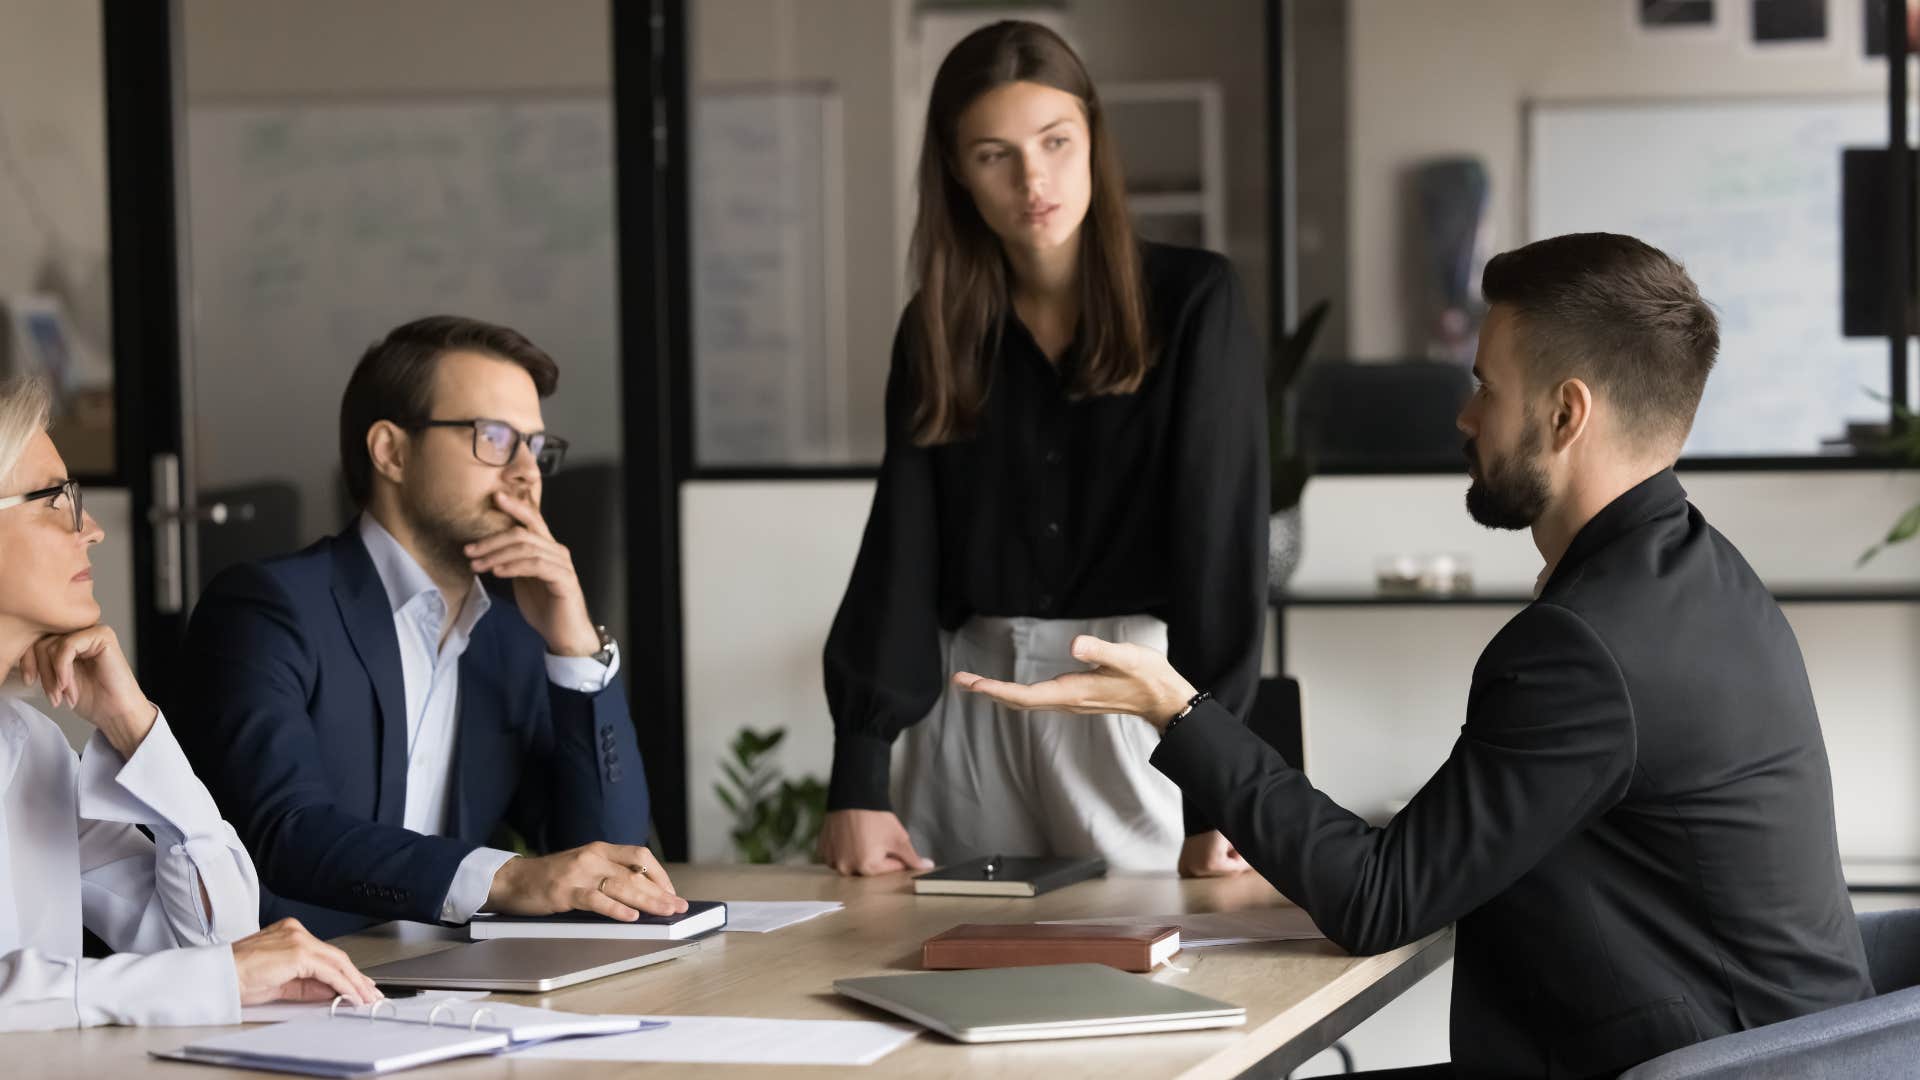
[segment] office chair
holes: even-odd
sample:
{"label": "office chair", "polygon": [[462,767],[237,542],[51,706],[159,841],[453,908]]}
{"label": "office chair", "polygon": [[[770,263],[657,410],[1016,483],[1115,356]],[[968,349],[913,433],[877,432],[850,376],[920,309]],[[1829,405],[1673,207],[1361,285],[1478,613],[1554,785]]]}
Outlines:
{"label": "office chair", "polygon": [[1277,752],[1290,766],[1304,771],[1304,742],[1300,685],[1297,679],[1283,677],[1259,679],[1255,699],[1247,721],[1249,729]]}
{"label": "office chair", "polygon": [[292,480],[263,480],[247,484],[203,490],[197,496],[201,508],[224,507],[221,521],[201,519],[194,524],[198,554],[199,581],[205,584],[221,571],[235,564],[282,555],[296,550],[312,540],[303,530],[299,487]]}
{"label": "office chair", "polygon": [[555,538],[568,547],[591,613],[617,636],[623,636],[626,625],[626,570],[623,529],[625,504],[619,464],[606,461],[571,461],[543,483],[542,513]]}
{"label": "office chair", "polygon": [[1422,360],[1375,362],[1323,360],[1309,364],[1301,373],[1294,409],[1300,449],[1316,470],[1463,467],[1462,437],[1455,426],[1455,418],[1474,388],[1470,369],[1450,362]]}
{"label": "office chair", "polygon": [[1620,1080],[1769,1080],[1817,1076],[1847,1077],[1856,1080],[1889,1080],[1914,1076],[1920,1068],[1920,908],[1863,913],[1858,922],[1876,996],[1856,1003],[1709,1040],[1662,1055],[1623,1073]]}

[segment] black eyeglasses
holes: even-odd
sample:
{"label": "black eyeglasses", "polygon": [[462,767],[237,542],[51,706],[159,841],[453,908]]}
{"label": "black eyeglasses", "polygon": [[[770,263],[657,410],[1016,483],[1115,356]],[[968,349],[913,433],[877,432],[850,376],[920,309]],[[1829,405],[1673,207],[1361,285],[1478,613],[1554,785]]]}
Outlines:
{"label": "black eyeglasses", "polygon": [[[77,481],[69,479],[59,484],[21,494],[0,498],[0,510],[38,500],[47,499],[53,500],[50,505],[55,509],[70,508],[72,527],[76,533],[82,532],[84,527],[84,516],[80,486]],[[66,498],[67,507],[63,507],[59,500]]]}
{"label": "black eyeglasses", "polygon": [[559,470],[569,444],[565,439],[542,432],[523,434],[505,421],[483,419],[428,420],[405,426],[417,429],[432,428],[472,428],[472,451],[477,460],[496,467],[507,467],[514,459],[522,443],[534,457],[537,467],[543,476],[552,476]]}

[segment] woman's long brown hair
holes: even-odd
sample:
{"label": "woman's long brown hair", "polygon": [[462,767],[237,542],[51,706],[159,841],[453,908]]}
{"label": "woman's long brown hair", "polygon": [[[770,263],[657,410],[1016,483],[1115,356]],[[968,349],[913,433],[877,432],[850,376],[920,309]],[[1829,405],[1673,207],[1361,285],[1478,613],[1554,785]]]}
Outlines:
{"label": "woman's long brown hair", "polygon": [[1155,361],[1148,331],[1140,258],[1127,208],[1123,177],[1094,85],[1078,57],[1055,32],[1032,22],[1002,21],[975,31],[958,44],[942,62],[932,86],[918,170],[919,207],[910,251],[919,293],[909,328],[918,391],[912,425],[915,445],[936,445],[967,438],[976,431],[989,388],[988,348],[1011,304],[1006,253],[957,177],[956,132],[961,114],[984,93],[1013,82],[1031,82],[1074,94],[1083,105],[1090,138],[1091,200],[1079,235],[1080,356],[1067,374],[1074,397],[1136,392]]}

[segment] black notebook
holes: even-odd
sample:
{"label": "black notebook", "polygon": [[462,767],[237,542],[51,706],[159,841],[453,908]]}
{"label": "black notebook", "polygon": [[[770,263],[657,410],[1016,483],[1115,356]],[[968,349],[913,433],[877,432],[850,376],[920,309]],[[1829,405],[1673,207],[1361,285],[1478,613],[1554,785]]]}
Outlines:
{"label": "black notebook", "polygon": [[513,937],[642,939],[653,940],[684,940],[727,925],[726,903],[717,901],[689,901],[688,911],[674,916],[643,916],[632,922],[616,920],[597,913],[576,911],[542,916],[524,916],[483,913],[475,915],[469,925],[471,939],[478,940]]}
{"label": "black notebook", "polygon": [[914,887],[917,894],[1031,897],[1082,881],[1103,876],[1107,870],[1104,860],[1097,857],[1077,858],[989,856],[939,868],[915,879]]}

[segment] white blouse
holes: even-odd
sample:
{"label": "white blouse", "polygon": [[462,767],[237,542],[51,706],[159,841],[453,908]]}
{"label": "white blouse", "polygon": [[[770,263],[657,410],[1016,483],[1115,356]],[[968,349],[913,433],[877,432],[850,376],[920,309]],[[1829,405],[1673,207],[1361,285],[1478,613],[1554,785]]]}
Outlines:
{"label": "white blouse", "polygon": [[[77,758],[57,725],[22,700],[0,699],[0,954],[0,1032],[109,1024],[210,1025],[240,1023],[238,984],[229,942],[258,930],[258,882],[250,857],[191,768],[162,715],[128,761],[98,731]],[[82,926],[100,936],[116,953],[105,959],[82,959]],[[212,908],[210,919],[200,899],[203,885]],[[151,829],[152,842],[134,826]]]}

